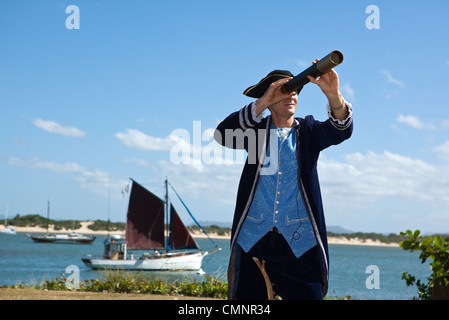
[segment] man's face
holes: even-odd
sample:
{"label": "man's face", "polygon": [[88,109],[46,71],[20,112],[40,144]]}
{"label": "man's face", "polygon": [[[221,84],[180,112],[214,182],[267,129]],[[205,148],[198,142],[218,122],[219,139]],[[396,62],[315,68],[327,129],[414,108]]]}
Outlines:
{"label": "man's face", "polygon": [[299,95],[295,94],[294,95],[270,107],[270,109],[271,113],[275,113],[279,116],[288,118],[294,115],[296,111],[298,102],[298,96]]}

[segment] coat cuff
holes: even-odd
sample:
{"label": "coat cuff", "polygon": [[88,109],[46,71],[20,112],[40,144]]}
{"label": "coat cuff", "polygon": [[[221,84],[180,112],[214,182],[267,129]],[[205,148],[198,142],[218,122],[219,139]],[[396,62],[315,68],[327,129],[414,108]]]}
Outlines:
{"label": "coat cuff", "polygon": [[246,130],[253,127],[257,124],[261,122],[263,118],[263,112],[260,116],[256,116],[255,108],[255,104],[253,101],[252,103],[246,106],[239,111],[239,122],[242,129]]}
{"label": "coat cuff", "polygon": [[340,120],[336,119],[333,117],[331,108],[329,104],[327,105],[327,109],[328,115],[332,125],[339,130],[345,130],[351,126],[352,122],[353,115],[353,111],[352,104],[344,100],[344,103],[347,108],[349,113],[348,117],[344,120]]}

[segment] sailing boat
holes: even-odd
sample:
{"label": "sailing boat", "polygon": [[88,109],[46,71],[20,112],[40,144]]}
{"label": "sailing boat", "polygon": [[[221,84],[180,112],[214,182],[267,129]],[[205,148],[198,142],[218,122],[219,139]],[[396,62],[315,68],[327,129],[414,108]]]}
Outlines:
{"label": "sailing boat", "polygon": [[[203,257],[220,250],[210,238],[216,249],[210,252],[202,251],[185,226],[168,198],[168,180],[165,181],[166,191],[165,202],[132,179],[132,186],[128,209],[125,239],[119,236],[112,236],[105,241],[103,258],[90,255],[86,255],[82,259],[86,266],[95,269],[110,269],[156,271],[168,270],[172,271],[189,270],[200,271]],[[133,253],[128,254],[128,250],[153,250],[152,254],[146,253],[139,257],[135,258]],[[205,231],[198,223],[180,198],[183,204],[193,219],[207,235]],[[164,219],[171,220],[164,225]]]}
{"label": "sailing boat", "polygon": [[83,235],[78,233],[74,231],[69,234],[56,234],[48,232],[48,222],[50,218],[50,201],[48,201],[47,212],[47,233],[44,235],[28,235],[34,242],[39,243],[46,243],[69,244],[92,244],[96,237],[91,235]]}
{"label": "sailing boat", "polygon": [[9,205],[8,203],[6,207],[5,218],[5,223],[4,228],[0,233],[3,234],[16,235],[16,231],[12,228],[8,228],[7,219],[8,215],[8,211]]}

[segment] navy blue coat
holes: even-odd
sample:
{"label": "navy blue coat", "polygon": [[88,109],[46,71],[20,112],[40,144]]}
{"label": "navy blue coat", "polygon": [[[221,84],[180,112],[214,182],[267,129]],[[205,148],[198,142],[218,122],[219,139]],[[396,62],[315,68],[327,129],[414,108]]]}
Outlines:
{"label": "navy blue coat", "polygon": [[[352,134],[353,129],[352,114],[352,106],[346,103],[351,115],[346,121],[340,122],[330,118],[323,122],[315,120],[312,116],[308,116],[304,119],[300,118],[295,118],[294,128],[297,136],[298,185],[320,249],[323,291],[323,296],[327,295],[329,271],[329,259],[326,227],[317,169],[317,162],[321,151],[329,146],[338,144],[349,138]],[[269,142],[269,130],[271,122],[271,116],[263,118],[258,124],[251,113],[251,104],[229,116],[219,124],[215,132],[215,140],[222,145],[234,149],[244,149],[249,153],[240,179],[232,228],[231,243],[231,252],[228,270],[228,299],[234,299],[239,277],[240,259],[235,255],[239,252],[235,248],[241,227],[250,207],[257,188],[261,169]]]}

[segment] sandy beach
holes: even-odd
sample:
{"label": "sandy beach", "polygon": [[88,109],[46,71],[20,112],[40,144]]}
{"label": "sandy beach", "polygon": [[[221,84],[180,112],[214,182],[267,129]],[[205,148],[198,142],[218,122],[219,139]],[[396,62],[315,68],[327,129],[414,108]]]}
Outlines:
{"label": "sandy beach", "polygon": [[[370,239],[362,240],[364,239],[354,238],[338,237],[332,236],[334,237],[328,237],[328,243],[331,244],[354,245],[377,246],[381,246],[398,247],[399,243],[384,243],[379,241],[375,241]],[[74,230],[54,230],[52,225],[49,226],[48,233],[70,233],[74,231],[81,234],[107,235],[109,232],[104,230],[100,231],[93,231],[87,227],[95,222],[92,221],[85,221],[81,223],[81,228]],[[17,232],[31,234],[45,233],[48,231],[44,228],[38,227],[22,227],[8,226],[13,229]],[[208,235],[215,239],[230,239],[230,234],[222,235],[218,235],[213,233]],[[205,234],[201,232],[195,232],[191,234],[195,238],[208,238]],[[109,234],[124,235],[124,231],[111,231]],[[5,228],[2,224],[0,227],[0,232]]]}
{"label": "sandy beach", "polygon": [[[85,222],[80,222],[81,228],[74,230],[69,229],[69,230],[64,229],[60,230],[54,230],[53,225],[49,225],[48,233],[69,233],[76,232],[80,234],[106,235],[107,235],[108,231],[103,230],[99,231],[94,231],[88,228],[88,226],[93,224],[93,221],[83,221]],[[47,229],[40,227],[24,227],[8,226],[8,228],[13,228],[16,232],[34,234],[38,234],[47,233]],[[124,235],[124,231],[112,231],[108,232],[112,234],[117,234]],[[0,226],[0,232],[5,229],[4,226]]]}
{"label": "sandy beach", "polygon": [[355,245],[376,246],[378,246],[399,247],[399,243],[385,243],[378,240],[375,241],[371,239],[367,239],[365,240],[357,238],[351,238],[349,239],[345,237],[328,237],[328,243],[331,244]]}

